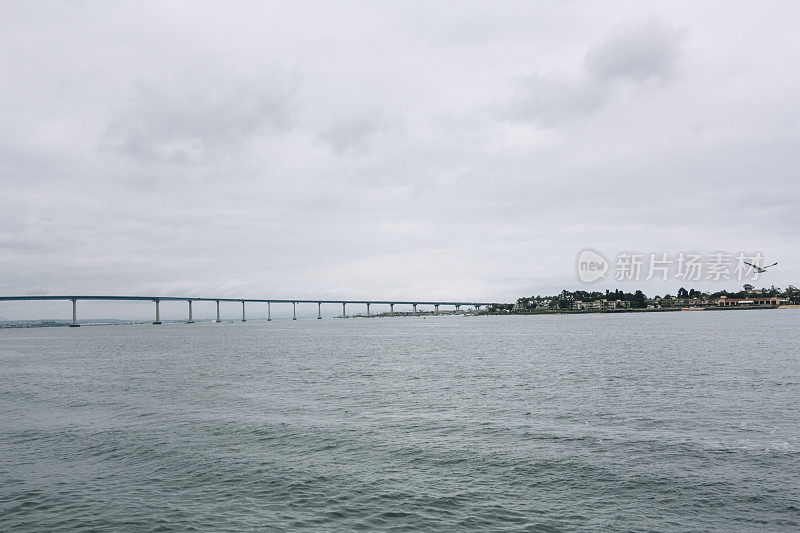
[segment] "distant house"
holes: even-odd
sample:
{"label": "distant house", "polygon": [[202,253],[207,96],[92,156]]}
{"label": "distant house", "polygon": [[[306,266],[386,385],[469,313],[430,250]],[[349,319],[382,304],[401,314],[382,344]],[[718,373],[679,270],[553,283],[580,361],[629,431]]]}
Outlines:
{"label": "distant house", "polygon": [[574,301],[572,307],[573,310],[600,311],[607,308],[607,300],[598,300],[596,301]]}
{"label": "distant house", "polygon": [[693,298],[677,298],[673,300],[672,307],[679,307],[683,308],[696,307],[700,307],[704,306],[709,305],[708,300],[695,297]]}
{"label": "distant house", "polygon": [[534,309],[549,309],[552,299],[537,300],[533,299],[522,299],[515,303],[512,309],[516,311],[524,311]]}
{"label": "distant house", "polygon": [[749,306],[779,306],[782,300],[778,296],[770,297],[755,297],[743,299],[732,298],[728,298],[725,296],[721,296],[717,301],[717,306],[722,307]]}

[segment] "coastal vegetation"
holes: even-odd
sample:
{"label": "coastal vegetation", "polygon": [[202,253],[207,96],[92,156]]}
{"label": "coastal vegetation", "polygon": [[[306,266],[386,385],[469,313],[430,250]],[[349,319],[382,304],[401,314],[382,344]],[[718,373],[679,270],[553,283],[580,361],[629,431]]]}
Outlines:
{"label": "coastal vegetation", "polygon": [[740,291],[721,290],[713,292],[681,287],[674,295],[670,294],[648,296],[641,289],[630,292],[606,289],[605,291],[563,290],[556,295],[546,296],[539,295],[519,298],[515,304],[499,304],[490,308],[490,312],[511,312],[515,313],[593,311],[615,311],[645,309],[672,309],[716,307],[720,306],[720,301],[735,301],[755,307],[773,307],[779,305],[800,305],[800,289],[790,284],[785,290],[774,286],[767,288],[756,289],[753,285],[745,284]]}

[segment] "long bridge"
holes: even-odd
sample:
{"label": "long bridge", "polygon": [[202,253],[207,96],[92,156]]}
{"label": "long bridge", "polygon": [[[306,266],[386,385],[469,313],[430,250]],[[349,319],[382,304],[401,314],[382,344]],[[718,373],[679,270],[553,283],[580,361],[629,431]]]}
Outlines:
{"label": "long bridge", "polygon": [[242,302],[242,322],[246,321],[245,303],[267,303],[267,320],[271,322],[271,307],[272,303],[283,304],[292,304],[292,319],[297,321],[296,308],[297,304],[318,304],[318,319],[322,318],[321,310],[322,304],[342,304],[342,318],[347,318],[346,305],[351,304],[366,305],[366,315],[370,317],[370,305],[389,305],[389,315],[394,316],[394,305],[412,305],[414,314],[418,313],[418,306],[434,306],[434,313],[439,313],[439,306],[453,306],[457,311],[463,306],[472,306],[477,311],[483,306],[499,305],[493,302],[449,301],[420,301],[374,300],[274,299],[218,298],[164,296],[122,296],[100,295],[74,295],[70,296],[62,295],[53,296],[47,295],[37,296],[0,296],[0,301],[72,301],[72,321],[69,327],[80,327],[77,318],[77,301],[152,301],[155,305],[155,319],[153,324],[161,324],[160,313],[160,301],[184,301],[188,303],[188,318],[187,323],[193,323],[193,302],[216,302],[216,322],[221,322],[220,315],[220,302]]}

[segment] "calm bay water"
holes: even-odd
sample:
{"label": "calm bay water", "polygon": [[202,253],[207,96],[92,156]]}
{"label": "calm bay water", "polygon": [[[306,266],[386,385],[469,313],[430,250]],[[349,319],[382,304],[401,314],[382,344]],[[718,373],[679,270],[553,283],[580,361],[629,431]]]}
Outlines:
{"label": "calm bay water", "polygon": [[428,530],[800,530],[800,312],[792,310],[561,316],[403,318],[183,324],[0,330],[0,525],[4,531],[105,530],[421,529]]}

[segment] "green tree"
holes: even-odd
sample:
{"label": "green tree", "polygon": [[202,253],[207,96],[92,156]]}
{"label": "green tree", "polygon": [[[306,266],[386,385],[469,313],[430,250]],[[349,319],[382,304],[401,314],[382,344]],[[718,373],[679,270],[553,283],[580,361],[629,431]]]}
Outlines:
{"label": "green tree", "polygon": [[646,308],[647,304],[646,303],[646,297],[641,290],[637,290],[634,295],[632,302],[632,307],[637,308]]}

